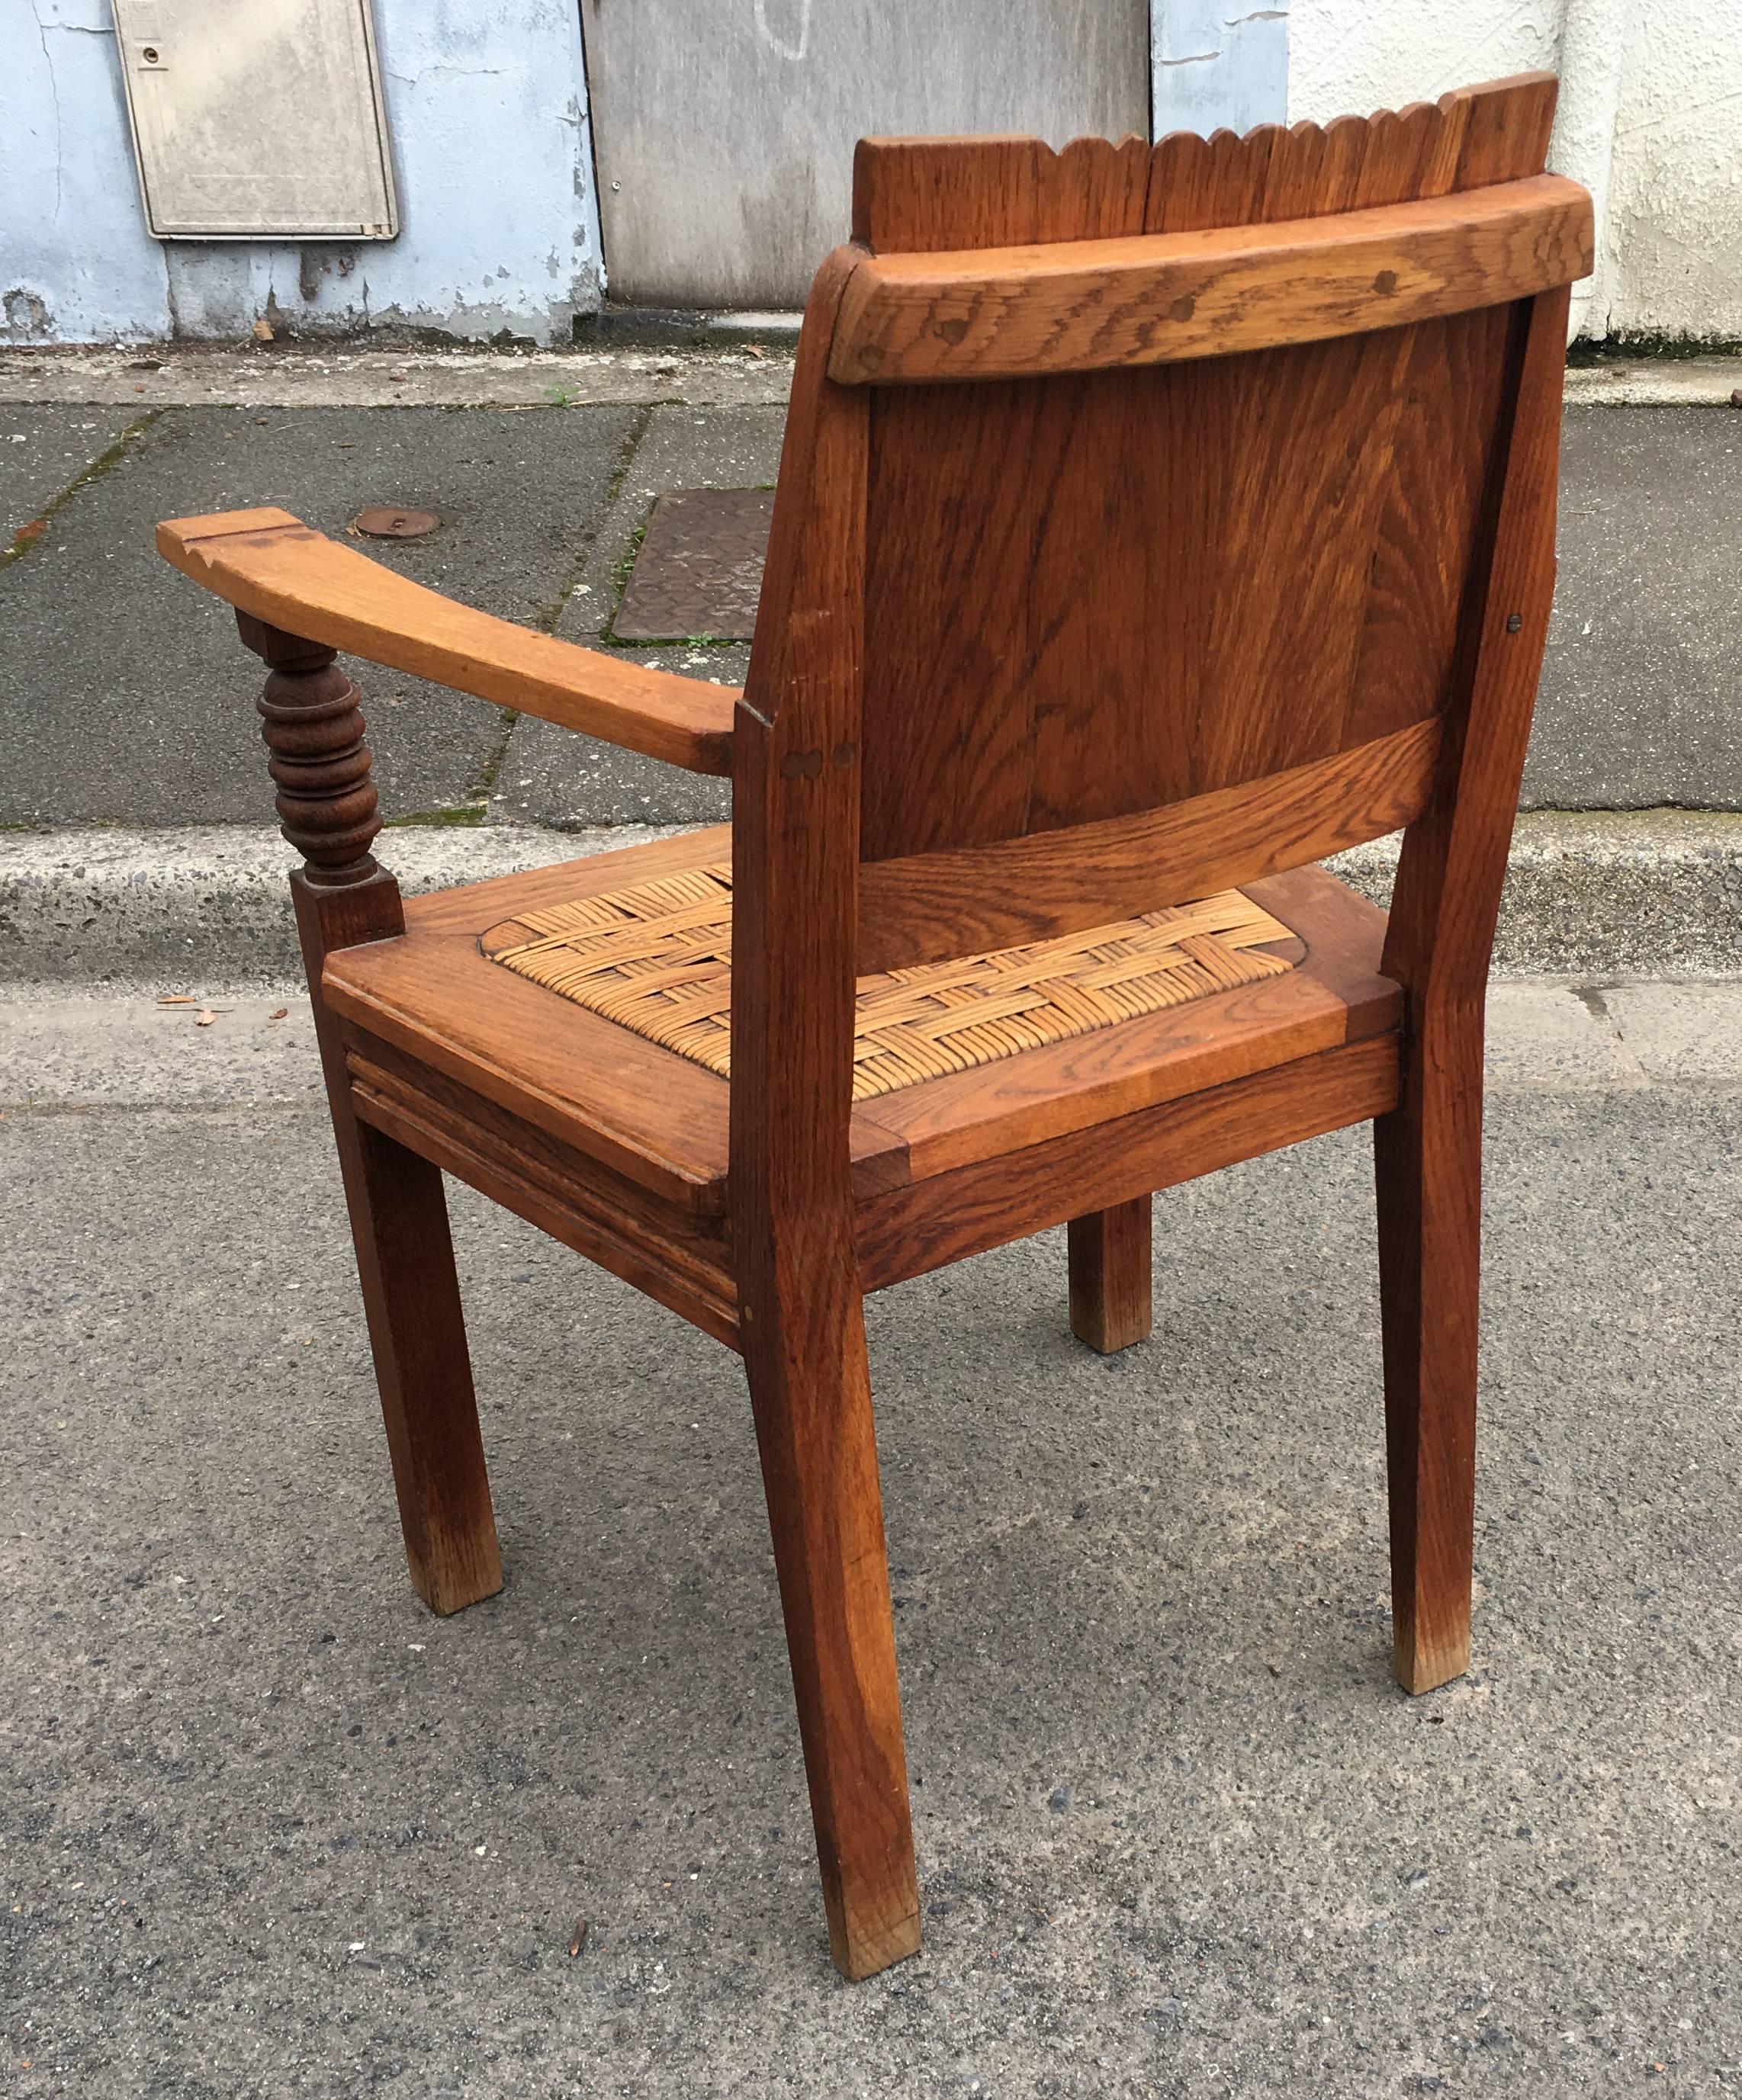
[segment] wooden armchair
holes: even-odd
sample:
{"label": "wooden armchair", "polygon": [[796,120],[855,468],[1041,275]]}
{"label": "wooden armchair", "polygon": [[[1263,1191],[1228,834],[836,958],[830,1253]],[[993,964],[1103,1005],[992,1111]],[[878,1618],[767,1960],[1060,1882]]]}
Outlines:
{"label": "wooden armchair", "polygon": [[[805,314],[755,642],[742,695],[631,667],[454,607],[270,510],[164,524],[162,553],[237,608],[243,640],[271,666],[261,708],[285,835],[307,858],[293,880],[413,1582],[440,1612],[492,1594],[501,1573],[439,1171],[453,1172],[743,1354],[758,1436],[835,1962],[860,1978],[915,1950],[920,1934],[861,1293],[1067,1221],[1072,1326],[1103,1352],[1148,1334],[1151,1192],[1346,1124],[1375,1121],[1397,1676],[1420,1692],[1463,1670],[1470,1643],[1483,988],[1552,590],[1556,458],[1568,284],[1589,268],[1592,214],[1582,190],[1543,174],[1555,83],[1538,74],[1364,121],[1161,141],[868,140],[857,149],[854,240],[822,264]],[[407,902],[368,852],[378,826],[362,722],[339,647],[734,782],[733,825]],[[1407,826],[1390,922],[1312,862]]]}

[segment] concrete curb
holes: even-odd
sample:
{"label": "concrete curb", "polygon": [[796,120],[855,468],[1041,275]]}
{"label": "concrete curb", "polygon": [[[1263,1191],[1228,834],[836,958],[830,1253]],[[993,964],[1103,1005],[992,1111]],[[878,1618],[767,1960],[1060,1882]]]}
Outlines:
{"label": "concrete curb", "polygon": [[[518,407],[675,402],[698,407],[785,403],[794,371],[789,315],[711,316],[706,346],[630,344],[502,353],[409,346],[394,350],[345,342],[241,348],[185,344],[119,348],[0,347],[0,403],[121,405],[139,411],[178,406],[299,407],[477,406]],[[1717,354],[1690,358],[1608,358],[1568,368],[1565,389],[1567,403],[1620,405],[1725,405],[1742,382],[1742,358]]]}
{"label": "concrete curb", "polygon": [[[282,982],[298,970],[284,878],[295,857],[275,832],[263,827],[214,827],[148,833],[104,829],[0,834],[0,982],[21,984]],[[1498,974],[1612,982],[1637,977],[1742,977],[1742,814],[1651,811],[1584,814],[1531,812],[1519,819],[1496,958]],[[412,894],[668,836],[666,829],[639,826],[569,832],[507,826],[472,828],[404,827],[384,833],[378,851]],[[1390,894],[1397,842],[1387,839],[1340,857],[1337,871],[1382,903]]]}

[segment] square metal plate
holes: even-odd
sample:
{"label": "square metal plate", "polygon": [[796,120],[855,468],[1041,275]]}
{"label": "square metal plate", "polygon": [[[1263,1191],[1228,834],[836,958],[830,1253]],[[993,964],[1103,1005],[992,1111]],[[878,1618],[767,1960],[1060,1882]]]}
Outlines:
{"label": "square metal plate", "polygon": [[656,500],[611,633],[619,641],[651,642],[705,637],[719,640],[749,640],[753,635],[774,498],[772,489],[695,489],[669,492]]}
{"label": "square metal plate", "polygon": [[148,227],[160,239],[318,236],[386,240],[397,233],[397,212],[369,0],[112,0]]}

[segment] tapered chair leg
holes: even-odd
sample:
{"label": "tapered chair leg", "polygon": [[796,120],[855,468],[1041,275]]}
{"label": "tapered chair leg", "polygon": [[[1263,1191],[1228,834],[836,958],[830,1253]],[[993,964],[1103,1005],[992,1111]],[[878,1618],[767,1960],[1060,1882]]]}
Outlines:
{"label": "tapered chair leg", "polygon": [[345,1176],[352,1229],[409,1571],[415,1587],[432,1611],[449,1615],[502,1588],[502,1575],[441,1178],[431,1163],[367,1126],[355,1125],[356,1166]]}
{"label": "tapered chair leg", "polygon": [[449,1615],[500,1590],[502,1569],[441,1175],[435,1165],[355,1118],[343,1048],[319,993],[322,922],[365,901],[359,890],[326,897],[300,875],[293,880],[326,1080],[409,1569],[416,1590],[433,1611]]}
{"label": "tapered chair leg", "polygon": [[783,1321],[778,1308],[760,1311],[745,1328],[745,1353],[807,1770],[833,1959],[849,1980],[870,1976],[919,1948],[920,1926],[891,1603],[862,1311],[857,1290],[843,1290],[833,1304],[811,1308],[811,1318]]}
{"label": "tapered chair leg", "polygon": [[1448,1058],[1436,1056],[1433,1037],[1417,1047],[1403,1106],[1374,1123],[1396,1679],[1408,1692],[1423,1693],[1458,1677],[1469,1665],[1474,1529],[1481,1176],[1481,1017],[1460,1032],[1475,1053]]}
{"label": "tapered chair leg", "polygon": [[1070,1221],[1068,1229],[1070,1318],[1072,1332],[1088,1346],[1103,1354],[1111,1354],[1148,1338],[1152,1330],[1152,1198],[1147,1195]]}
{"label": "tapered chair leg", "polygon": [[357,693],[327,648],[238,615],[241,638],[271,668],[259,704],[284,835],[306,855],[290,885],[354,1241],[410,1572],[419,1595],[437,1612],[453,1612],[499,1590],[502,1573],[440,1173],[432,1164],[356,1118],[344,1043],[322,997],[323,963],[337,949],[403,933],[403,909],[397,885],[366,850],[381,827]]}

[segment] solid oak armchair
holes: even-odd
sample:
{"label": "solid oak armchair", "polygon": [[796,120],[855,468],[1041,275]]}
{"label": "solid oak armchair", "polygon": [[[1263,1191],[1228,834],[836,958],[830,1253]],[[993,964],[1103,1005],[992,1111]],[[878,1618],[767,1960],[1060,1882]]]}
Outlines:
{"label": "solid oak armchair", "polygon": [[[413,1582],[444,1612],[493,1592],[502,1578],[439,1170],[452,1171],[743,1353],[759,1442],[834,1960],[856,1978],[914,1951],[920,1935],[861,1294],[1031,1233],[1068,1223],[1071,1325],[1103,1352],[1148,1334],[1151,1192],[1351,1123],[1374,1121],[1397,1676],[1420,1692],[1461,1672],[1470,1650],[1483,989],[1552,591],[1555,476],[1568,284],[1590,267],[1589,201],[1543,171],[1555,83],[1539,74],[1367,121],[1143,142],[864,141],[856,163],[855,238],[820,268],[804,317],[754,646],[742,696],[623,664],[451,606],[272,510],[165,525],[165,554],[239,608],[243,638],[272,667],[261,705],[286,836],[307,855],[293,882]],[[339,646],[704,771],[731,773],[732,825],[407,902],[368,853],[378,825],[356,691],[334,660]],[[1390,919],[1313,865],[1328,853],[1406,827]]]}

